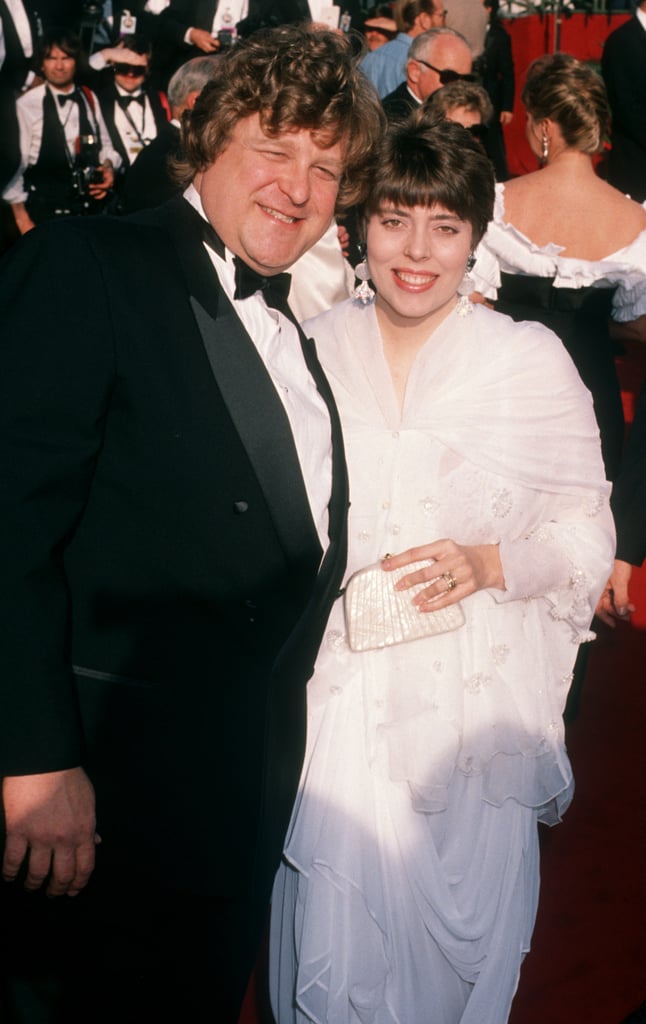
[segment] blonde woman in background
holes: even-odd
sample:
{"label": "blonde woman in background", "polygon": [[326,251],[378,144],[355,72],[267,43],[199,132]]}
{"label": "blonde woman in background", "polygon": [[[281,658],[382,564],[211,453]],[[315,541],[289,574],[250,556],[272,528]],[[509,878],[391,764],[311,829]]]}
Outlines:
{"label": "blonde woman in background", "polygon": [[610,115],[603,81],[590,67],[565,53],[541,57],[530,66],[521,96],[527,113],[527,138],[541,165],[539,170],[497,186],[493,220],[481,244],[473,277],[480,292],[516,320],[539,320],[559,335],[593,397],[608,479],[615,479],[621,457],[624,423],[612,338],[627,333],[646,339],[646,205],[637,204],[597,176],[592,158],[601,152],[608,132]]}

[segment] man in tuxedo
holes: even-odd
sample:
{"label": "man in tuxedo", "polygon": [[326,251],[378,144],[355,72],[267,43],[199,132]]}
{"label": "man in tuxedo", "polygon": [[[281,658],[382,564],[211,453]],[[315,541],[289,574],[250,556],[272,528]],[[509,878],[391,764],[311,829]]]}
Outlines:
{"label": "man in tuxedo", "polygon": [[171,78],[168,88],[168,96],[172,117],[167,129],[159,134],[138,156],[135,164],[129,169],[120,196],[121,207],[124,213],[131,213],[160,205],[178,192],[178,186],[172,177],[169,160],[178,155],[180,147],[180,130],[182,114],[193,107],[202,89],[208,81],[218,77],[220,66],[220,59],[218,55],[195,57],[181,66]]}
{"label": "man in tuxedo", "polygon": [[121,166],[115,180],[115,189],[119,198],[130,170],[143,151],[156,139],[170,134],[171,108],[165,92],[150,84],[149,75],[152,49],[148,40],[142,35],[124,36],[119,45],[99,51],[89,59],[95,74],[88,80],[97,93],[103,116],[113,147],[121,155]]}
{"label": "man in tuxedo", "polygon": [[0,131],[3,142],[0,148],[0,189],[4,186],[14,172],[19,160],[18,129],[14,103],[33,75],[31,65],[37,40],[37,28],[22,0],[0,0]]}
{"label": "man in tuxedo", "polygon": [[6,312],[1,344],[2,426],[0,433],[2,555],[0,759],[6,832],[0,961],[7,1021],[65,1022],[235,1021],[265,921],[270,891],[298,781],[304,744],[305,685],[344,570],[347,486],[338,418],[314,349],[290,318],[285,270],[325,232],[336,210],[361,200],[382,118],[372,91],[354,65],[351,44],[340,34],[285,27],[242,41],[225,56],[224,74],[204,89],[184,127],[184,193],[163,207],[129,218],[72,219],[46,224],[19,242],[3,271],[0,306]]}
{"label": "man in tuxedo", "polygon": [[391,93],[406,80],[406,69],[408,56],[413,40],[429,30],[444,26],[445,14],[443,0],[397,0],[394,6],[393,14],[398,30],[396,37],[376,50],[369,52],[362,60],[362,70],[373,83],[382,99]]}
{"label": "man in tuxedo", "polygon": [[484,0],[484,7],[489,13],[489,23],[486,36],[484,53],[476,63],[477,68],[483,84],[493,104],[495,117],[490,123],[487,135],[487,150],[494,167],[497,181],[506,181],[509,177],[505,148],[503,128],[512,123],[515,92],[515,74],[511,38],[498,15],[499,0]]}
{"label": "man in tuxedo", "polygon": [[80,52],[79,38],[66,30],[52,30],[41,40],[36,62],[44,82],[21,95],[16,104],[20,135],[20,160],[15,172],[3,191],[3,198],[11,207],[18,230],[23,234],[45,219],[63,215],[83,215],[101,212],[106,197],[114,182],[114,169],[119,167],[122,157],[112,148],[95,93],[78,85],[76,75]]}
{"label": "man in tuxedo", "polygon": [[307,0],[281,0],[275,3],[264,0],[170,0],[169,5],[159,14],[158,31],[158,43],[166,53],[171,72],[186,60],[199,55],[218,52],[229,47],[239,38],[243,38],[262,28],[308,20],[310,16]]}
{"label": "man in tuxedo", "polygon": [[644,96],[646,85],[646,0],[642,0],[631,19],[612,32],[605,41],[602,58],[602,72],[608,94],[612,115],[611,149],[607,161],[607,178],[610,183],[639,202],[646,200],[646,118]]}

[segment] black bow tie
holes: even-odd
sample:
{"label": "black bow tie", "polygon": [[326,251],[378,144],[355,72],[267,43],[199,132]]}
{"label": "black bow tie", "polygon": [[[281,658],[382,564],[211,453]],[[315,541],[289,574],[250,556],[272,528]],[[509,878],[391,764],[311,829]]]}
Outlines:
{"label": "black bow tie", "polygon": [[258,273],[236,256],[234,260],[235,270],[235,288],[234,299],[244,299],[254,294],[261,290],[267,304],[284,312],[290,290],[291,278],[290,273],[281,273],[267,277]]}
{"label": "black bow tie", "polygon": [[118,101],[121,107],[125,110],[131,103],[135,102],[139,104],[143,107],[145,106],[145,97],[144,93],[136,95],[119,95]]}
{"label": "black bow tie", "polygon": [[[234,296],[235,300],[247,298],[259,291],[263,293],[267,305],[277,308],[292,319],[293,315],[287,304],[291,283],[291,276],[288,272],[269,276],[262,275],[250,267],[239,257],[234,256],[235,276],[235,289]],[[225,248],[221,239],[210,223],[201,217],[203,238],[207,245],[211,248],[223,259],[225,258]]]}
{"label": "black bow tie", "polygon": [[62,107],[68,102],[74,102],[78,103],[79,97],[77,92],[78,91],[74,90],[67,94],[59,94],[57,95],[59,105]]}

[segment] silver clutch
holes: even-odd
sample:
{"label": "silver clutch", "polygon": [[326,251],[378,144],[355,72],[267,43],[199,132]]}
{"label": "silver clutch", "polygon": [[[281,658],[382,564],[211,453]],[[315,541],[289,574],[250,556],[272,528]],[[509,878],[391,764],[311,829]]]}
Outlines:
{"label": "silver clutch", "polygon": [[379,562],[354,573],[346,585],[344,604],[345,617],[349,647],[355,651],[377,649],[453,630],[463,625],[465,620],[461,605],[457,603],[433,612],[420,613],[412,602],[414,596],[429,585],[429,580],[403,591],[394,590],[394,585],[400,578],[434,563],[427,560],[408,564],[401,569],[385,572]]}

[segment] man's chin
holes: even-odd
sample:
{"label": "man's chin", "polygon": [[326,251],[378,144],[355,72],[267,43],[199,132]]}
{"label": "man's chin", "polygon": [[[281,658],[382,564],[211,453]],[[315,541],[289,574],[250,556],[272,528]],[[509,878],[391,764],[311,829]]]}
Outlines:
{"label": "man's chin", "polygon": [[269,256],[265,257],[252,256],[251,254],[242,257],[248,264],[259,273],[265,276],[270,277],[289,270],[315,243],[313,243],[291,253],[287,253],[279,258],[274,253]]}

